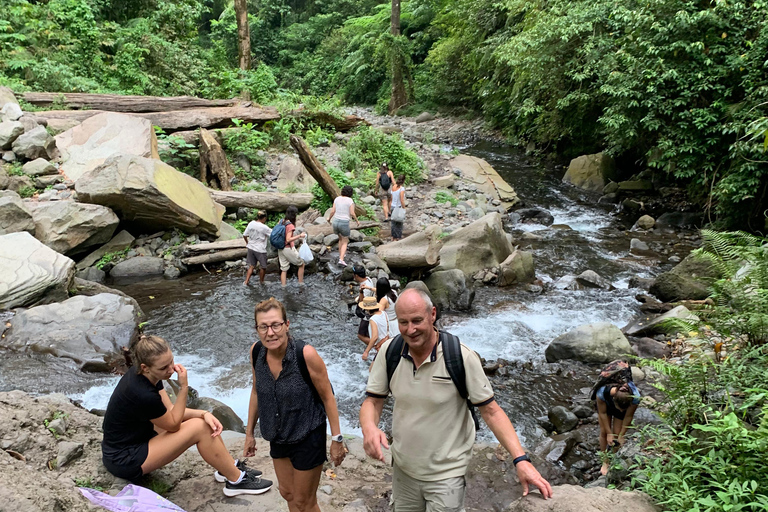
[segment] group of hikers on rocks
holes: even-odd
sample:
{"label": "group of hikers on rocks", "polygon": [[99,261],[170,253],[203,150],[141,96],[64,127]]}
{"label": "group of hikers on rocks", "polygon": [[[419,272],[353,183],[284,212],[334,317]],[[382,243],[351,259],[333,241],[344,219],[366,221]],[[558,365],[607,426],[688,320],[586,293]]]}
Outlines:
{"label": "group of hikers on rocks", "polygon": [[[248,287],[252,275],[258,264],[260,285],[264,283],[267,264],[267,241],[277,248],[281,283],[284,288],[287,282],[287,273],[291,265],[297,266],[298,285],[304,286],[304,274],[305,260],[300,256],[295,244],[299,240],[306,239],[306,233],[296,234],[296,217],[299,209],[292,205],[287,208],[284,218],[272,229],[266,225],[267,213],[261,210],[257,214],[257,218],[249,223],[243,233],[247,250],[247,269],[244,285]],[[405,175],[395,178],[384,162],[377,174],[374,193],[381,201],[385,222],[390,222],[391,240],[396,241],[402,239],[406,204],[404,183]],[[351,232],[351,221],[355,220],[358,228],[360,223],[355,212],[355,204],[353,199],[354,189],[346,184],[341,190],[341,195],[336,197],[328,214],[333,231],[339,238],[339,256],[338,265],[347,266],[345,259]]]}

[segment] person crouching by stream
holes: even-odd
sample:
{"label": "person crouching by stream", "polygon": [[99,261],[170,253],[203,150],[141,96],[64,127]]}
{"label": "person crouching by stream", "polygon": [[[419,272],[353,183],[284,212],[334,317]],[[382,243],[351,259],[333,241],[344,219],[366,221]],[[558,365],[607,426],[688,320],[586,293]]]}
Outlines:
{"label": "person crouching by stream", "polygon": [[[129,348],[126,358],[129,368],[116,387],[109,401],[103,423],[102,453],[104,466],[114,476],[133,481],[173,461],[194,444],[205,461],[216,469],[214,476],[217,481],[225,483],[223,491],[226,496],[264,493],[271,488],[273,482],[260,478],[262,472],[248,468],[232,458],[220,436],[223,429],[222,424],[210,412],[187,408],[188,382],[187,370],[181,364],[174,364],[174,358],[167,341],[157,336],[142,335]],[[172,404],[161,382],[170,378],[175,372],[180,386],[176,403]]]}
{"label": "person crouching by stream", "polygon": [[254,314],[259,341],[253,344],[250,351],[253,379],[247,422],[243,457],[253,456],[256,452],[254,429],[258,419],[262,437],[270,443],[270,451],[278,481],[280,494],[288,503],[288,509],[293,512],[320,512],[316,497],[323,464],[326,460],[326,419],[330,422],[332,437],[330,456],[333,463],[340,466],[345,456],[337,405],[324,362],[313,347],[291,337],[285,306],[274,297],[257,304]]}
{"label": "person crouching by stream", "polygon": [[[600,432],[599,442],[600,450],[604,452],[609,449],[616,451],[624,444],[626,431],[631,423],[635,412],[640,402],[640,393],[632,381],[627,383],[608,385],[598,388],[596,394],[596,402]],[[604,462],[601,469],[603,475],[607,474],[609,467],[609,462]]]}

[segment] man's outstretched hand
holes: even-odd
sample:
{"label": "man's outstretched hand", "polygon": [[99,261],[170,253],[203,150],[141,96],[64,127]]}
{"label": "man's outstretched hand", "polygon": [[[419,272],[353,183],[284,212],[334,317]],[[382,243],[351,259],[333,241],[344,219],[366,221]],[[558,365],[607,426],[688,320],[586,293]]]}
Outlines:
{"label": "man's outstretched hand", "polygon": [[551,486],[540,474],[533,465],[533,464],[527,461],[522,461],[517,464],[516,468],[518,477],[523,489],[523,496],[527,496],[529,492],[529,485],[533,485],[537,487],[544,499],[548,499],[552,497],[552,490]]}

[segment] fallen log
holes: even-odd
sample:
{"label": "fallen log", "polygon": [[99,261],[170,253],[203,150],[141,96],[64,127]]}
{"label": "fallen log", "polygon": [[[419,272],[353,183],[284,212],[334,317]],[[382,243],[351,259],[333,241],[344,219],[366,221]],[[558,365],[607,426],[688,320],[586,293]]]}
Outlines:
{"label": "fallen log", "polygon": [[308,111],[301,109],[296,109],[289,112],[288,115],[307,119],[319,125],[331,125],[336,131],[345,132],[362,125],[371,125],[364,118],[354,115],[350,115],[338,116],[327,112],[319,111]]}
{"label": "fallen log", "polygon": [[439,253],[442,246],[439,236],[442,231],[440,226],[432,225],[399,241],[387,243],[379,246],[376,250],[377,255],[386,262],[390,268],[431,268],[436,266],[440,261]]}
{"label": "fallen log", "polygon": [[211,190],[211,195],[214,201],[228,208],[236,208],[241,207],[254,208],[269,211],[285,211],[289,205],[294,205],[300,210],[308,208],[313,198],[312,193],[297,193],[257,192],[221,191]]}
{"label": "fallen log", "polygon": [[[330,197],[332,201],[341,194],[340,189],[333,179],[327,172],[322,164],[312,152],[310,148],[302,138],[295,135],[290,135],[290,141],[291,145],[297,152],[301,161],[305,167],[318,183],[326,194]],[[357,204],[355,210],[356,215],[361,216],[366,214],[366,210]]]}
{"label": "fallen log", "polygon": [[243,238],[236,239],[218,242],[194,244],[186,247],[186,252],[200,252],[217,251],[240,248],[245,248],[246,244]]}
{"label": "fallen log", "polygon": [[199,153],[200,163],[200,179],[202,183],[209,186],[214,184],[222,191],[232,191],[231,180],[235,176],[232,170],[226,155],[221,145],[217,142],[212,133],[204,128],[200,128],[200,149]]}
{"label": "fallen log", "polygon": [[240,259],[246,257],[247,253],[247,249],[243,247],[244,248],[230,249],[181,259],[185,265],[199,265]]}
{"label": "fallen log", "polygon": [[[227,127],[235,126],[231,119],[239,119],[246,123],[260,124],[267,121],[280,119],[280,115],[275,107],[250,107],[236,106],[234,107],[216,107],[160,112],[138,113],[130,114],[150,120],[152,124],[159,127],[168,132],[194,129],[200,127],[206,128]],[[90,117],[105,112],[101,110],[53,110],[30,113],[40,122],[55,119],[60,120],[65,119],[81,122]]]}
{"label": "fallen log", "polygon": [[74,109],[102,110],[106,111],[132,113],[158,112],[201,108],[216,107],[230,107],[240,104],[239,98],[212,100],[188,96],[167,97],[123,95],[77,93],[28,92],[22,94],[21,98],[26,102],[39,107],[49,107],[53,105],[61,105]]}

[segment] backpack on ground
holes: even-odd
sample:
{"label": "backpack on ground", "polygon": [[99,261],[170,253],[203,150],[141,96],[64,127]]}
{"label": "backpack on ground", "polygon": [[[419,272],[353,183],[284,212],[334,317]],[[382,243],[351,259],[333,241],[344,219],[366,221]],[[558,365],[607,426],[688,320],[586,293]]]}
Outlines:
{"label": "backpack on ground", "polygon": [[[479,430],[479,423],[475,409],[468,396],[468,392],[466,384],[466,375],[463,358],[462,358],[459,338],[452,334],[444,331],[439,331],[439,339],[443,346],[443,355],[446,368],[452,381],[456,387],[462,399],[466,400],[469,409],[476,429]],[[386,353],[387,381],[390,382],[396,368],[400,361],[404,342],[402,335],[397,335],[392,341],[387,349]]]}
{"label": "backpack on ground", "polygon": [[595,401],[598,389],[607,385],[619,385],[619,386],[633,382],[631,367],[628,361],[620,360],[616,360],[609,363],[604,367],[592,389],[590,399]]}
{"label": "backpack on ground", "polygon": [[391,185],[391,180],[388,174],[389,173],[382,173],[380,174],[379,183],[380,185],[383,190],[389,190],[389,189]]}
{"label": "backpack on ground", "polygon": [[[301,340],[293,339],[296,355],[297,363],[302,377],[311,390],[316,400],[321,404],[324,404],[312,380],[304,357],[303,350],[306,344],[305,342]],[[263,347],[262,341],[258,341],[256,344],[253,356],[255,361],[257,360]]]}
{"label": "backpack on ground", "polygon": [[276,249],[280,250],[285,248],[286,244],[286,226],[283,219],[275,225],[270,234],[269,240],[272,246]]}

